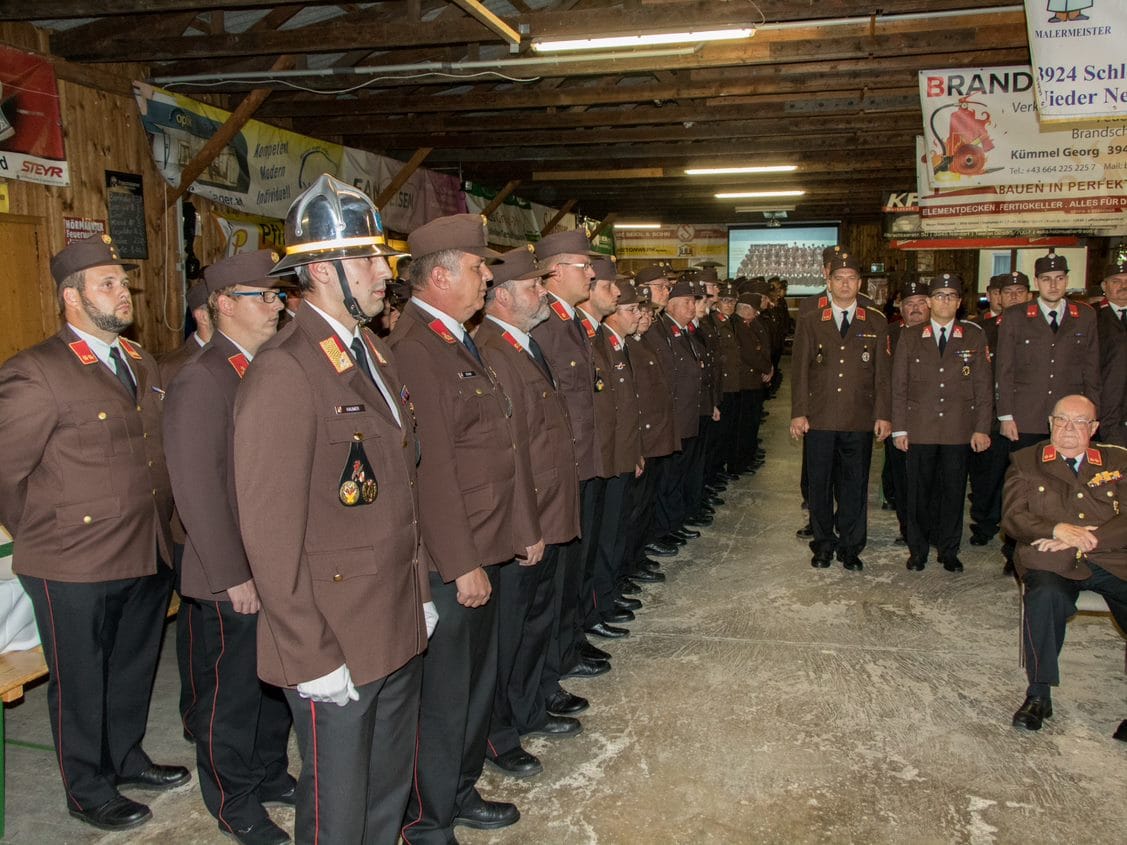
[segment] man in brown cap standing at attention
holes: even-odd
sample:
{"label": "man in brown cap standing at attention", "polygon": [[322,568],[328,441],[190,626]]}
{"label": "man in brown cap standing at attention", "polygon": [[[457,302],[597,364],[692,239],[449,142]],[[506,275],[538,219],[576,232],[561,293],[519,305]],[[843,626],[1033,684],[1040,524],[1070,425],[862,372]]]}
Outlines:
{"label": "man in brown cap standing at attention", "polygon": [[296,793],[295,840],[304,843],[394,842],[399,833],[414,760],[423,649],[435,619],[426,580],[425,550],[420,549],[416,476],[418,450],[411,407],[387,347],[363,326],[381,311],[390,255],[377,210],[365,194],[327,175],[317,179],[292,205],[286,219],[287,253],[271,272],[280,275],[296,274],[305,301],[292,321],[260,349],[239,387],[236,400],[234,457],[237,500],[243,542],[260,602],[257,673],[262,680],[285,689],[303,762]]}
{"label": "man in brown cap standing at attention", "polygon": [[122,262],[108,236],[96,236],[67,246],[50,260],[65,325],[56,335],[14,356],[0,368],[0,428],[11,446],[0,452],[0,520],[13,535],[15,570],[32,601],[49,673],[48,706],[56,754],[70,815],[105,830],[127,830],[152,818],[148,807],[119,794],[120,785],[159,791],[188,783],[191,774],[183,767],[155,765],[141,747],[172,578],[171,493],[161,441],[162,387],[155,359],[121,335],[134,321],[128,272],[137,265]]}
{"label": "man in brown cap standing at attention", "polygon": [[517,444],[512,401],[464,324],[483,307],[487,284],[492,278],[487,262],[499,255],[487,246],[486,220],[481,215],[461,214],[436,219],[410,233],[408,242],[413,259],[408,272],[412,295],[388,341],[398,357],[417,414],[422,456],[419,469],[420,528],[431,560],[430,586],[441,620],[424,658],[416,773],[401,835],[409,845],[444,845],[453,839],[454,825],[493,830],[516,823],[520,815],[514,804],[484,800],[475,787],[483,767],[496,686],[497,658],[497,616],[492,596],[497,584],[499,566],[519,558],[528,566],[539,564],[544,548],[526,443]]}
{"label": "man in brown cap standing at attention", "polygon": [[1127,260],[1120,259],[1107,268],[1101,285],[1105,295],[1098,307],[1098,324],[1102,389],[1099,404],[1100,440],[1127,448]]}
{"label": "man in brown cap standing at attention", "polygon": [[257,674],[256,633],[260,603],[239,530],[233,461],[235,397],[240,384],[260,346],[275,335],[283,300],[275,288],[279,280],[268,275],[279,258],[274,252],[263,250],[234,255],[208,267],[203,276],[216,333],[208,345],[184,366],[168,388],[164,417],[164,443],[178,512],[187,532],[180,577],[181,614],[189,617],[192,635],[188,659],[194,670],[197,704],[185,720],[196,743],[198,776],[204,802],[223,832],[240,842],[255,845],[289,842],[288,834],[271,821],[263,805],[267,802],[295,803],[295,782],[288,772],[287,746],[292,718],[280,689],[259,682]]}

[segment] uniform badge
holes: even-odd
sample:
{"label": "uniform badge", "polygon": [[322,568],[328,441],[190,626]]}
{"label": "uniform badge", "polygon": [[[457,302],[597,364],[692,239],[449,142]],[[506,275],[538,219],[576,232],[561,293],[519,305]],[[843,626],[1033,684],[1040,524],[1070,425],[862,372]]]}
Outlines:
{"label": "uniform badge", "polygon": [[448,344],[454,344],[458,342],[454,336],[441,320],[436,319],[428,323],[428,327]]}
{"label": "uniform badge", "polygon": [[142,361],[142,356],[139,347],[131,341],[124,338],[120,338],[119,341],[121,347],[125,352],[128,355],[135,360]]}
{"label": "uniform badge", "polygon": [[871,360],[871,356],[869,351],[866,347],[862,353],[861,358],[862,362],[867,363]]}
{"label": "uniform badge", "polygon": [[601,374],[597,370],[594,382],[594,392],[600,392],[604,391],[606,385],[604,380]]}
{"label": "uniform badge", "polygon": [[964,365],[962,369],[962,375],[965,377],[969,377],[971,374],[971,369],[969,365]]}
{"label": "uniform badge", "polygon": [[240,352],[231,356],[227,359],[241,380],[244,376],[249,366],[249,363],[244,354]]}
{"label": "uniform badge", "polygon": [[67,345],[83,365],[90,365],[95,363],[99,360],[84,340],[78,340]]}
{"label": "uniform badge", "polygon": [[831,308],[825,308],[822,313],[821,321],[825,322],[833,319],[833,314]]}
{"label": "uniform badge", "polygon": [[370,504],[378,497],[378,487],[375,474],[366,456],[362,442],[362,435],[357,433],[351,443],[348,460],[340,478],[338,493],[341,503],[347,507],[352,507]]}
{"label": "uniform badge", "polygon": [[1068,312],[1070,317],[1075,318],[1079,318],[1080,314],[1079,306],[1074,303],[1069,303],[1068,308]]}
{"label": "uniform badge", "polygon": [[1036,317],[1039,311],[1039,306],[1035,303],[1030,303],[1027,307],[1026,314],[1027,318],[1031,318]]}
{"label": "uniform badge", "polygon": [[596,334],[596,329],[591,324],[589,320],[585,317],[580,320],[589,339],[593,339]]}
{"label": "uniform badge", "polygon": [[370,351],[380,366],[387,366],[387,360],[382,355],[371,338],[365,334],[365,340]]}
{"label": "uniform badge", "polygon": [[822,364],[824,361],[823,347],[819,346],[815,358],[816,364]]}
{"label": "uniform badge", "polygon": [[559,319],[566,321],[570,320],[571,318],[562,302],[558,300],[553,300],[550,304],[550,308]]}
{"label": "uniform badge", "polygon": [[338,374],[343,373],[351,369],[355,366],[351,358],[345,350],[337,336],[335,334],[319,342],[319,346]]}

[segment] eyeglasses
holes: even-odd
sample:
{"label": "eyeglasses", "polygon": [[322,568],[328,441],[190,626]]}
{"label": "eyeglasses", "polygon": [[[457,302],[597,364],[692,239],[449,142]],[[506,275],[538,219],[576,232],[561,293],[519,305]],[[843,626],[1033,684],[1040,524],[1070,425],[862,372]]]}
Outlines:
{"label": "eyeglasses", "polygon": [[959,294],[955,293],[936,293],[930,295],[930,298],[943,302],[954,301],[961,298]]}
{"label": "eyeglasses", "polygon": [[560,262],[557,266],[575,267],[585,271],[593,266],[591,262],[584,262],[580,263],[574,262]]}
{"label": "eyeglasses", "polygon": [[230,292],[225,295],[236,297],[260,297],[265,304],[272,304],[280,299],[284,303],[288,297],[285,292],[273,290],[264,290],[262,291],[240,291]]}
{"label": "eyeglasses", "polygon": [[1097,421],[1081,418],[1074,419],[1061,415],[1051,415],[1049,418],[1053,424],[1062,428],[1074,427],[1078,429],[1081,428],[1089,427]]}

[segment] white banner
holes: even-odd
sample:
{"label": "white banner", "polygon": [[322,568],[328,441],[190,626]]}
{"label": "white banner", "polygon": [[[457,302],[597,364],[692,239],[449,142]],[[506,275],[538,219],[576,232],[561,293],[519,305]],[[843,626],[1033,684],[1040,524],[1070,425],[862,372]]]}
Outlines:
{"label": "white banner", "polygon": [[1036,75],[1037,106],[1042,122],[1056,122],[1101,119],[1127,119],[1127,3],[1116,0],[1026,0],[1026,15],[1030,50]]}
{"label": "white banner", "polygon": [[1094,182],[1127,177],[1127,123],[1101,121],[1070,128],[1039,125],[1034,97],[1034,77],[1031,67],[1016,66],[996,68],[971,68],[919,71],[919,85],[927,148],[928,182],[933,188],[956,188],[1037,183],[1067,183],[1079,180]]}
{"label": "white banner", "polygon": [[[528,243],[535,243],[540,237],[540,230],[556,216],[558,210],[510,196],[498,208],[491,212],[488,222],[488,237],[491,244],[512,247],[522,247]],[[479,184],[465,183],[465,199],[470,212],[481,213],[491,202],[496,193]],[[577,227],[576,215],[568,213],[557,223],[555,231],[569,230]]]}
{"label": "white banner", "polygon": [[[428,170],[420,167],[415,170],[407,181],[380,210],[386,228],[401,233],[409,233],[423,224],[439,217],[466,212],[467,206],[458,177]],[[403,166],[401,161],[345,146],[340,176],[342,180],[360,189],[374,199],[382,192],[383,187],[389,184]]]}

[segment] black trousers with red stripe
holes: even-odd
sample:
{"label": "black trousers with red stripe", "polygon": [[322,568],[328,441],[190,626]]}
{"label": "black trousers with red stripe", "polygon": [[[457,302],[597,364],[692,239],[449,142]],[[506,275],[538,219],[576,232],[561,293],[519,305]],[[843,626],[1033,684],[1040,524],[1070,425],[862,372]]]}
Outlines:
{"label": "black trousers with red stripe", "polygon": [[160,563],[154,576],[87,583],[70,583],[20,575],[20,581],[32,601],[49,673],[48,704],[55,747],[69,809],[89,810],[117,796],[116,777],[136,775],[152,763],[142,748],[157,660],[172,581],[172,569]]}
{"label": "black trousers with red stripe", "polygon": [[615,612],[614,601],[617,580],[622,568],[622,559],[625,553],[625,527],[623,521],[624,510],[627,505],[627,490],[634,477],[632,472],[618,475],[605,481],[601,512],[602,516],[595,544],[594,566],[588,594],[584,596],[583,608],[585,615],[584,630],[605,621],[608,616]]}
{"label": "black trousers with red stripe", "polygon": [[189,715],[189,730],[195,738],[197,754],[197,775],[205,805],[224,831],[242,829],[265,821],[268,815],[261,802],[286,792],[294,785],[288,770],[287,747],[291,723],[290,710],[280,689],[263,683],[257,678],[257,614],[237,614],[229,602],[185,600],[180,613],[190,616],[192,654],[189,659],[196,670],[197,703]]}
{"label": "black trousers with red stripe", "polygon": [[303,763],[296,792],[295,842],[304,845],[379,845],[396,842],[410,789],[416,738],[422,658],[418,655],[394,673],[356,688],[360,698],[341,707],[331,702],[314,703],[291,689],[285,690]]}

